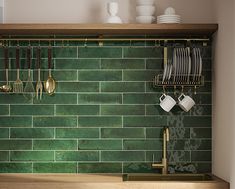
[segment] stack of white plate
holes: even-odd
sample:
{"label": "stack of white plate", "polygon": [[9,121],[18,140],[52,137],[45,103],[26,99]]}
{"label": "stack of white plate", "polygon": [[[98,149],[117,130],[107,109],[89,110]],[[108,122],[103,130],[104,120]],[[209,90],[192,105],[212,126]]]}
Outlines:
{"label": "stack of white plate", "polygon": [[157,23],[161,24],[164,23],[181,23],[181,18],[180,16],[175,14],[175,10],[172,8],[170,7],[165,10],[165,14],[157,17]]}
{"label": "stack of white plate", "polygon": [[137,16],[136,19],[137,23],[150,24],[154,22],[155,21],[155,17],[154,16],[156,8],[155,9],[154,2],[156,1],[152,0],[137,0],[137,4],[136,9]]}

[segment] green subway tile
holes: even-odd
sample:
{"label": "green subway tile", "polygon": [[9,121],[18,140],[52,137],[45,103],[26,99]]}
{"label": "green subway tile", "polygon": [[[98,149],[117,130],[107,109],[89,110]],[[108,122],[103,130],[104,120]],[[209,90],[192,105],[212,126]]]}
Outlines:
{"label": "green subway tile", "polygon": [[102,59],[101,62],[101,69],[145,69],[145,61],[142,59]]}
{"label": "green subway tile", "polygon": [[124,57],[137,58],[162,58],[163,54],[163,48],[155,48],[144,47],[140,48],[125,48],[123,49],[124,53]]}
{"label": "green subway tile", "polygon": [[169,113],[164,111],[160,106],[161,105],[155,104],[157,105],[146,105],[146,115],[169,115]]}
{"label": "green subway tile", "polygon": [[45,95],[43,95],[42,100],[38,100],[34,99],[34,104],[76,104],[77,102],[77,94],[57,94],[53,96]]}
{"label": "green subway tile", "polygon": [[196,169],[198,173],[211,173],[212,171],[212,163],[211,162],[203,163],[205,162],[201,163],[202,162],[198,163],[194,163],[197,165]]}
{"label": "green subway tile", "polygon": [[121,58],[122,56],[122,49],[120,48],[115,48],[99,47],[89,47],[87,48],[79,48],[78,50],[78,54],[79,58]]}
{"label": "green subway tile", "polygon": [[122,173],[122,164],[120,163],[78,163],[78,173]]}
{"label": "green subway tile", "polygon": [[77,148],[77,141],[75,140],[34,140],[33,147],[34,150],[76,150]]}
{"label": "green subway tile", "polygon": [[124,163],[123,166],[123,173],[160,173],[160,170],[156,169],[152,169],[151,164],[152,163],[134,163],[130,162],[132,163]]}
{"label": "green subway tile", "polygon": [[212,49],[209,45],[208,47],[204,47],[200,48],[201,52],[202,59],[203,58],[211,58],[212,56]]}
{"label": "green subway tile", "polygon": [[163,132],[162,128],[146,128],[146,138],[156,138],[154,139],[158,138],[162,138],[162,130]]}
{"label": "green subway tile", "polygon": [[101,115],[144,115],[145,113],[145,106],[143,105],[101,105]]}
{"label": "green subway tile", "polygon": [[121,81],[122,79],[122,72],[120,71],[115,71],[111,70],[107,71],[94,71],[90,70],[92,71],[78,71],[78,80],[81,81]]}
{"label": "green subway tile", "polygon": [[145,161],[145,152],[141,151],[102,151],[101,154],[101,160],[104,161]]}
{"label": "green subway tile", "polygon": [[[10,72],[9,70],[9,81],[14,81],[15,83],[17,76],[17,72],[15,70],[11,70]],[[29,73],[25,70],[20,69],[20,75],[19,75],[21,80],[23,81],[27,81],[28,76],[27,73]],[[0,71],[0,81],[5,81],[5,71]]]}
{"label": "green subway tile", "polygon": [[33,119],[34,127],[77,127],[77,117],[34,117]]}
{"label": "green subway tile", "polygon": [[122,148],[122,141],[120,140],[79,140],[78,143],[78,149],[81,150],[121,150]]}
{"label": "green subway tile", "polygon": [[210,128],[191,128],[191,138],[212,138],[212,129]]}
{"label": "green subway tile", "polygon": [[104,138],[144,138],[145,136],[145,132],[144,128],[102,128],[101,131],[101,137]]}
{"label": "green subway tile", "polygon": [[212,152],[210,151],[192,151],[191,154],[191,161],[197,161],[195,162],[203,161],[207,161],[211,162],[212,160]]}
{"label": "green subway tile", "polygon": [[0,163],[0,173],[32,173],[32,163],[14,163],[10,162],[12,163]]}
{"label": "green subway tile", "polygon": [[163,59],[147,59],[146,62],[146,68],[149,69],[155,69],[153,70],[159,69],[163,69],[162,65],[163,67]]}
{"label": "green subway tile", "polygon": [[57,151],[56,154],[56,161],[99,161],[99,152],[97,151]]}
{"label": "green subway tile", "polygon": [[0,138],[9,138],[9,129],[7,128],[0,128]]}
{"label": "green subway tile", "polygon": [[32,149],[32,141],[30,140],[0,140],[0,150],[28,150]]}
{"label": "green subway tile", "polygon": [[46,105],[11,105],[10,109],[11,111],[11,115],[54,115],[54,106],[50,105],[52,106]]}
{"label": "green subway tile", "polygon": [[56,69],[99,69],[100,67],[100,60],[98,59],[56,59],[55,64],[56,62]]}
{"label": "green subway tile", "polygon": [[10,116],[12,117],[0,117],[0,127],[31,127],[32,125],[32,118],[30,117],[16,117]]}
{"label": "green subway tile", "polygon": [[12,128],[10,131],[10,137],[13,138],[33,138],[31,139],[38,138],[54,138],[54,129],[42,128]]}
{"label": "green subway tile", "polygon": [[99,129],[97,128],[57,128],[56,131],[56,138],[99,138]]}
{"label": "green subway tile", "polygon": [[212,94],[198,94],[195,96],[193,96],[194,101],[199,105],[202,105],[205,104],[203,105],[207,104],[205,105],[212,104]]}
{"label": "green subway tile", "polygon": [[33,173],[77,173],[77,163],[34,163],[33,169]]}
{"label": "green subway tile", "polygon": [[101,85],[101,91],[104,92],[144,92],[145,90],[145,83],[143,82],[102,82]]}
{"label": "green subway tile", "polygon": [[10,154],[10,160],[13,161],[54,161],[54,152],[52,151],[11,151]]}
{"label": "green subway tile", "polygon": [[149,116],[143,117],[131,116],[129,117],[124,117],[123,120],[123,126],[126,127],[153,127],[166,126],[167,122],[167,121],[166,117],[162,116]]}
{"label": "green subway tile", "polygon": [[0,151],[0,161],[8,161],[9,159],[9,152],[7,151]]}
{"label": "green subway tile", "polygon": [[153,94],[133,94],[135,93],[131,94],[130,93],[128,94],[124,94],[123,97],[123,103],[126,104],[155,104],[159,97],[159,95]]}
{"label": "green subway tile", "polygon": [[99,92],[99,83],[97,82],[59,82],[57,83],[57,87],[56,91],[59,92]]}
{"label": "green subway tile", "polygon": [[208,115],[212,115],[212,106],[210,105],[195,105],[190,111],[192,116]]}
{"label": "green subway tile", "polygon": [[122,95],[120,94],[78,94],[78,103],[81,104],[121,104],[122,102]]}
{"label": "green subway tile", "polygon": [[[53,77],[57,82],[62,81],[77,81],[77,71],[75,70],[68,70],[70,71],[62,70],[60,71],[56,70],[52,70],[52,75]],[[41,80],[43,81],[47,80],[48,76],[48,72],[47,70],[45,71],[46,70],[41,70]],[[35,71],[34,74],[34,81],[37,81],[37,77],[38,77],[37,71]]]}
{"label": "green subway tile", "polygon": [[77,48],[75,47],[70,47],[62,48],[64,47],[61,47],[57,48],[53,48],[53,57],[56,58],[77,58],[78,54],[77,56]]}
{"label": "green subway tile", "polygon": [[194,116],[190,116],[188,117],[184,117],[183,122],[185,127],[211,127],[212,121],[212,120],[211,116],[198,116],[194,117],[196,116],[192,117]]}
{"label": "green subway tile", "polygon": [[120,117],[110,117],[99,116],[95,117],[79,117],[78,120],[78,126],[81,127],[121,127],[122,125],[122,118]]}
{"label": "green subway tile", "polygon": [[159,140],[125,140],[123,141],[124,149],[127,150],[161,150],[162,148],[162,142]]}
{"label": "green subway tile", "polygon": [[204,59],[202,60],[203,62],[203,70],[212,70],[212,61],[209,57],[208,59]]}
{"label": "green subway tile", "polygon": [[98,115],[99,113],[99,105],[57,105],[56,108],[56,114],[59,115]]}
{"label": "green subway tile", "polygon": [[0,94],[0,103],[3,104],[29,104],[33,102],[31,100],[27,100],[23,95],[7,94]]}
{"label": "green subway tile", "polygon": [[152,81],[157,74],[157,72],[155,71],[151,71],[145,70],[147,71],[123,71],[123,80],[126,81]]}
{"label": "green subway tile", "polygon": [[[0,115],[8,115],[9,113],[9,106],[7,105],[0,105]],[[1,99],[1,95],[0,97]]]}

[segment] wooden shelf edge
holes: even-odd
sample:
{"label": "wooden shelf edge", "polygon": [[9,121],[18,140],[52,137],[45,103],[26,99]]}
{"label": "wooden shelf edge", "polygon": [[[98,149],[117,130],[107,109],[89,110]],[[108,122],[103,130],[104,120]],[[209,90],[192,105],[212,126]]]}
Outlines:
{"label": "wooden shelf edge", "polygon": [[202,36],[200,35],[210,36],[218,30],[218,24],[0,24],[0,35],[61,35],[148,35],[171,36],[183,36],[187,35],[192,36]]}

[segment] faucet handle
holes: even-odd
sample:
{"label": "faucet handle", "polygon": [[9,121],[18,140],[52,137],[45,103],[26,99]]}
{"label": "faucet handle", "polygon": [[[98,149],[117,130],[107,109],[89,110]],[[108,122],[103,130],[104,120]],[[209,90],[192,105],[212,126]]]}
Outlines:
{"label": "faucet handle", "polygon": [[169,142],[170,138],[170,134],[168,126],[167,128],[166,126],[164,130],[166,137],[166,141]]}
{"label": "faucet handle", "polygon": [[156,162],[155,161],[155,156],[153,152],[152,157],[152,163]]}

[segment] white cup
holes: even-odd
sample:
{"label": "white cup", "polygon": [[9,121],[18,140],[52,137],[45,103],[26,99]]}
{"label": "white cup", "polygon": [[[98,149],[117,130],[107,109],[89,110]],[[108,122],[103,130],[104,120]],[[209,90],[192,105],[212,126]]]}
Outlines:
{"label": "white cup", "polygon": [[195,102],[191,97],[184,94],[181,94],[179,98],[178,97],[179,103],[179,105],[181,108],[182,109],[186,112],[188,112],[195,104]]}
{"label": "white cup", "polygon": [[160,97],[160,104],[161,108],[167,112],[170,112],[172,108],[176,105],[176,102],[171,96],[164,94]]}

